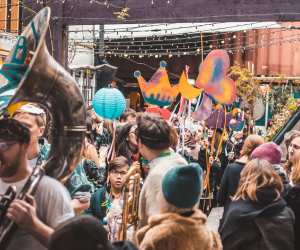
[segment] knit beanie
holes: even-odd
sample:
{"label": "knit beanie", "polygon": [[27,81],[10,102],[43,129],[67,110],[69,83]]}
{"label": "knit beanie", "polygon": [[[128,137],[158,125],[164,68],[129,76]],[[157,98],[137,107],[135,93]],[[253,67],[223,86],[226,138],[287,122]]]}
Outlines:
{"label": "knit beanie", "polygon": [[281,163],[282,151],[280,147],[281,146],[279,146],[273,142],[267,142],[269,143],[265,143],[257,147],[252,153],[250,157],[252,159],[262,159],[266,160],[271,164],[279,164]]}
{"label": "knit beanie", "polygon": [[191,208],[197,203],[202,192],[202,174],[203,172],[201,167],[198,164],[192,163],[185,166],[178,166],[171,169],[167,172],[163,179],[162,184],[162,191],[163,195],[167,202],[179,208]]}

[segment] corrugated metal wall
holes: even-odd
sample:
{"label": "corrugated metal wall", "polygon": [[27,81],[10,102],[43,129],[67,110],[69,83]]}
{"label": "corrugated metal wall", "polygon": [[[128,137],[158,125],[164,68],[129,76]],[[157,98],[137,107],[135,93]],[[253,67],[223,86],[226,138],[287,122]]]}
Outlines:
{"label": "corrugated metal wall", "polygon": [[[239,39],[242,35],[242,32],[236,33],[236,37],[235,48],[241,48],[233,52],[233,63],[237,63],[246,67],[256,75],[275,76],[281,75],[286,76],[300,76],[300,22],[295,23],[285,23],[286,29],[271,29],[251,30],[246,32],[246,37]],[[299,29],[287,29],[292,26],[295,27],[299,27]]]}

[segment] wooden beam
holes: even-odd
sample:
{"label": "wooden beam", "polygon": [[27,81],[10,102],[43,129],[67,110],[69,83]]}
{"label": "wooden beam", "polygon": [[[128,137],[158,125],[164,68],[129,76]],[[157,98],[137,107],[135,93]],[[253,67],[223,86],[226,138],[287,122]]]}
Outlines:
{"label": "wooden beam", "polygon": [[[295,21],[300,20],[300,1],[296,0],[266,0],[262,1],[258,0],[249,1],[243,0],[159,0],[153,0],[153,5],[151,0],[107,0],[110,4],[110,8],[102,4],[105,1],[99,0],[90,1],[84,0],[66,0],[63,2],[51,4],[50,0],[48,5],[52,8],[53,13],[52,15],[58,18],[63,18],[65,24],[69,25],[76,24],[84,24],[86,25],[116,23],[149,23],[166,22],[170,23],[179,22],[199,22],[256,21]],[[124,1],[129,9],[129,17],[125,20],[118,19],[114,13],[121,10],[121,7],[125,7]],[[26,5],[35,10],[41,9],[43,6],[31,0],[25,0]],[[63,6],[64,12],[59,14],[56,10],[57,5]]]}
{"label": "wooden beam", "polygon": [[[92,25],[122,23],[152,23],[165,22],[169,23],[182,22],[223,22],[232,21],[236,22],[241,21],[295,21],[300,20],[300,1],[296,0],[255,0],[251,1],[243,0],[155,0],[107,0],[112,5],[109,7],[99,3],[104,2],[100,0],[86,1],[88,0],[67,0],[63,1],[49,1],[48,5],[52,10],[52,17],[51,22],[54,43],[55,58],[65,66],[67,50],[63,35],[63,27],[70,25]],[[23,18],[24,24],[28,23],[36,12],[43,8],[43,4],[38,4],[37,1],[27,0],[23,0],[24,6]],[[118,19],[114,13],[121,10],[125,3],[129,10],[128,12],[130,16],[124,20]],[[120,8],[113,7],[118,5]]]}

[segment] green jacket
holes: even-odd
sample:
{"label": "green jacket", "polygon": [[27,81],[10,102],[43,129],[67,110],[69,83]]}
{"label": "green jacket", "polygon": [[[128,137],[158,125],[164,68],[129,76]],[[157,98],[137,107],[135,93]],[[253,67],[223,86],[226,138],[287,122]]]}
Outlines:
{"label": "green jacket", "polygon": [[69,178],[66,183],[66,187],[70,193],[71,197],[73,197],[75,193],[79,191],[84,192],[89,192],[93,193],[94,192],[96,188],[93,183],[88,180],[85,170],[83,166],[84,162],[84,160],[81,160],[78,164],[73,172]]}
{"label": "green jacket", "polygon": [[106,224],[106,222],[105,218],[110,206],[109,192],[108,194],[107,189],[104,185],[103,187],[99,188],[97,191],[92,194],[90,201],[90,205],[89,209],[86,210],[86,214],[92,215],[100,220],[102,224]]}

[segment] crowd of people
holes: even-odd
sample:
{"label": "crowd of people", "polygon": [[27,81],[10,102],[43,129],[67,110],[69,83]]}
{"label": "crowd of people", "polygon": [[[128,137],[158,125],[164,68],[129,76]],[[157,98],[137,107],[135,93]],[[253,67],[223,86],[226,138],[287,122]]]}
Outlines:
{"label": "crowd of people", "polygon": [[[197,250],[245,250],[252,249],[287,250],[300,249],[300,240],[297,236],[300,232],[300,132],[293,130],[285,135],[286,156],[281,147],[272,142],[266,142],[262,136],[249,133],[249,130],[234,132],[224,128],[207,128],[204,123],[190,121],[189,126],[183,127],[179,119],[166,120],[156,114],[144,113],[137,113],[133,110],[127,109],[116,124],[102,119],[91,108],[87,112],[87,131],[80,160],[71,175],[64,181],[60,182],[48,176],[42,177],[34,196],[27,195],[25,200],[14,199],[4,215],[18,226],[6,249],[13,250],[17,249],[32,250],[47,249],[100,250],[109,249],[174,250],[178,249]],[[5,202],[7,189],[11,187],[20,193],[35,166],[41,166],[47,161],[51,147],[51,138],[47,137],[48,116],[42,108],[30,103],[19,108],[11,118],[0,119],[0,183],[1,205]],[[225,207],[217,232],[207,226],[207,217],[212,208],[219,206]]]}

